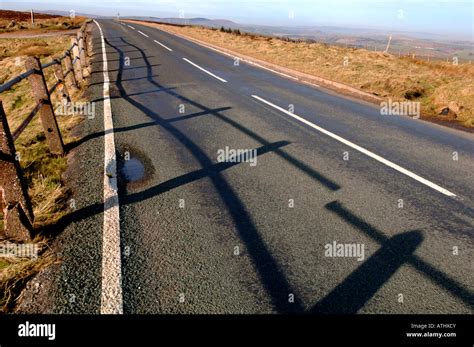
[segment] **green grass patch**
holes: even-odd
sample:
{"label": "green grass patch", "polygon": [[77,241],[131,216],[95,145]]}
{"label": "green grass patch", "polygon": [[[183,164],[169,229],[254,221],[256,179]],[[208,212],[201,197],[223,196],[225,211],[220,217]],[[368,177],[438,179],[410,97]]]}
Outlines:
{"label": "green grass patch", "polygon": [[6,261],[1,258],[0,259],[0,270],[1,270],[9,266],[10,264],[10,263]]}

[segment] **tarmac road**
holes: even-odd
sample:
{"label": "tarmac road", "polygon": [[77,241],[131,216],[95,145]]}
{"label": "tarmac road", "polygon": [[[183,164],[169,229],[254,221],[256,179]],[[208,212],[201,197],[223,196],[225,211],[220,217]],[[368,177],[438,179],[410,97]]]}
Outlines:
{"label": "tarmac road", "polygon": [[[472,134],[405,117],[380,115],[379,107],[306,85],[242,62],[236,67],[232,58],[153,28],[100,20],[106,48],[115,141],[119,170],[120,231],[123,313],[473,313],[474,208],[474,140]],[[30,303],[23,310],[62,313],[100,313],[103,275],[108,269],[102,267],[104,137],[103,132],[103,64],[98,28],[94,28],[94,58],[90,95],[96,103],[97,116],[83,125],[85,139],[76,146],[71,172],[78,208],[64,223],[64,231],[57,237],[57,247],[65,261],[52,272],[37,279],[49,290],[40,307]],[[256,150],[256,163],[244,162],[244,155],[231,158],[236,162],[220,162],[218,155],[224,149]],[[134,182],[125,182],[122,166],[135,165],[134,175],[144,177]],[[355,253],[327,253],[351,244]]]}

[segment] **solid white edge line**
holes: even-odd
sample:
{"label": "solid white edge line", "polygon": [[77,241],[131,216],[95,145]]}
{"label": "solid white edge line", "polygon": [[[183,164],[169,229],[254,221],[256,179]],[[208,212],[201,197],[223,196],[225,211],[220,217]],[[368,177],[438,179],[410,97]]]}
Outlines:
{"label": "solid white edge line", "polygon": [[173,52],[173,50],[160,42],[156,40],[154,40],[154,42],[160,45],[166,49],[171,52],[172,50]]}
{"label": "solid white edge line", "polygon": [[392,162],[372,152],[349,141],[333,133],[322,128],[303,118],[280,107],[256,95],[252,95],[252,97],[282,112],[324,134],[356,150],[380,162],[389,167],[398,171],[403,174],[408,176],[421,183],[441,193],[451,197],[456,197],[455,194],[440,186]]}
{"label": "solid white edge line", "polygon": [[137,32],[144,36],[148,38],[149,36],[141,31],[139,30],[137,30]]}
{"label": "solid white edge line", "polygon": [[194,66],[202,71],[219,80],[222,82],[226,83],[228,82],[224,79],[212,73],[196,64],[189,60],[185,58],[181,58],[190,64]]}
{"label": "solid white edge line", "polygon": [[99,29],[101,38],[102,50],[104,87],[103,88],[104,126],[104,210],[102,254],[102,280],[101,301],[100,314],[123,314],[123,309],[122,285],[121,262],[120,239],[120,226],[119,203],[117,183],[117,170],[113,123],[109,87],[110,82],[108,72],[108,65],[103,32],[98,22],[94,20]]}
{"label": "solid white edge line", "polygon": [[127,25],[128,27],[134,30],[136,29],[132,26],[131,25]]}
{"label": "solid white edge line", "polygon": [[[299,82],[299,78],[283,73],[267,67],[261,65],[255,62],[234,55],[210,46],[203,44],[201,44],[197,42],[191,41],[204,47],[219,53],[223,55],[225,55],[243,62],[260,68],[271,72],[282,76]],[[312,84],[314,85],[319,87],[318,85]]]}
{"label": "solid white edge line", "polygon": [[[248,60],[244,60],[238,57],[235,57],[245,62],[250,65],[256,66],[260,68],[271,72],[282,76],[296,81],[300,81],[300,79],[296,77],[280,72],[267,67],[261,65],[252,61]],[[310,83],[311,84],[319,87],[320,86]]]}

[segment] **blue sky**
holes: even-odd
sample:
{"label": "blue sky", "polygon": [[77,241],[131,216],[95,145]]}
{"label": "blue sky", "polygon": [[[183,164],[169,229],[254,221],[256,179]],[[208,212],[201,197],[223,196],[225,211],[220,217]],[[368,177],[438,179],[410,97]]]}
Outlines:
{"label": "blue sky", "polygon": [[12,2],[0,0],[0,8],[11,9],[50,9],[91,13],[103,15],[113,15],[119,12],[123,15],[138,15],[164,17],[179,17],[181,13],[186,17],[199,17],[229,19],[241,23],[275,25],[315,25],[346,26],[431,33],[463,39],[474,38],[474,0],[381,0],[328,0],[324,1],[316,0],[203,0],[197,1],[183,0],[62,0],[43,0],[35,2],[28,0],[16,0]]}

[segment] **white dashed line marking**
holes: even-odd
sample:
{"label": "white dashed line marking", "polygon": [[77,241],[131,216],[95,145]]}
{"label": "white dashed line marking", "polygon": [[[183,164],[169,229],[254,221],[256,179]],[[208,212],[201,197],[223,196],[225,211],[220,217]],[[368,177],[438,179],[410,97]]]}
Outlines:
{"label": "white dashed line marking", "polygon": [[209,49],[219,53],[226,56],[230,57],[235,60],[236,59],[243,62],[256,67],[263,69],[292,80],[299,81],[312,86],[320,88],[320,85],[310,82],[302,80],[298,78],[282,72],[280,72],[262,65],[258,63],[252,61],[235,55],[221,50],[214,47],[208,45],[202,42],[194,40],[185,36],[173,33],[173,34],[169,33],[169,32],[157,29],[164,32],[170,35],[173,35],[194,43],[198,45]]}
{"label": "white dashed line marking", "polygon": [[136,29],[132,26],[131,25],[127,25],[128,27],[134,30]]}
{"label": "white dashed line marking", "polygon": [[156,40],[153,41],[163,47],[169,51],[173,51],[173,50],[160,42]]}
{"label": "white dashed line marking", "polygon": [[194,66],[202,71],[219,80],[222,82],[226,83],[228,82],[224,79],[212,73],[196,64],[185,58],[182,59],[184,60],[190,64]]}
{"label": "white dashed line marking", "polygon": [[256,95],[252,95],[252,97],[282,112],[299,121],[324,134],[356,150],[364,154],[405,175],[410,177],[419,182],[441,193],[450,197],[456,197],[456,195],[448,190],[394,163],[372,152],[349,141],[333,133],[322,128],[303,118],[280,107]]}
{"label": "white dashed line marking", "polygon": [[144,36],[148,38],[149,36],[141,31],[139,29],[138,32],[139,33]]}

